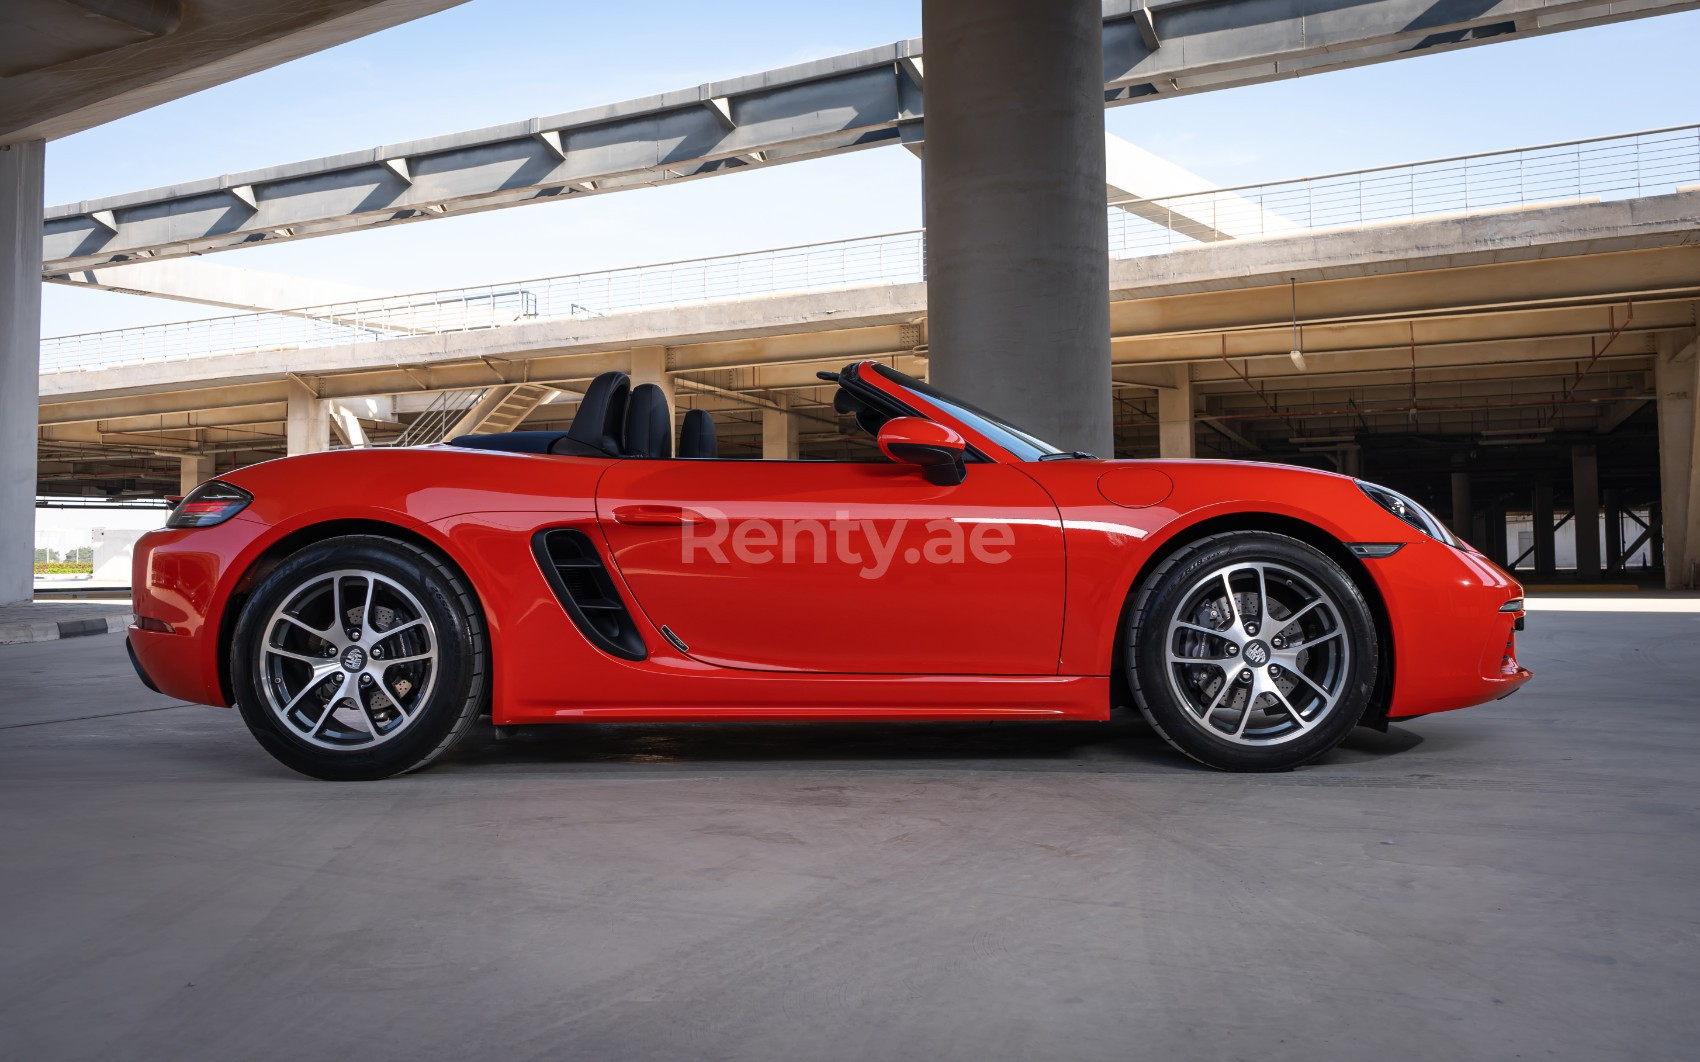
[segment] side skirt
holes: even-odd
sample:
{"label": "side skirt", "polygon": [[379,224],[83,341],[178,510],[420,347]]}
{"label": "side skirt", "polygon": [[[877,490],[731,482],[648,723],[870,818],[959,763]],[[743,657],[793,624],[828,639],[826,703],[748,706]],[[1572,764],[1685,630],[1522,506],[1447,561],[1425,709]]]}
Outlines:
{"label": "side skirt", "polygon": [[[1038,721],[1101,721],[1109,719],[1109,678],[1105,676],[916,676],[699,674],[676,686],[677,700],[662,700],[663,690],[657,687],[646,702],[562,705],[558,702],[500,705],[498,722],[505,725],[546,723],[858,720],[884,722],[984,719],[1024,719]],[[663,680],[653,682],[658,687],[676,685]]]}

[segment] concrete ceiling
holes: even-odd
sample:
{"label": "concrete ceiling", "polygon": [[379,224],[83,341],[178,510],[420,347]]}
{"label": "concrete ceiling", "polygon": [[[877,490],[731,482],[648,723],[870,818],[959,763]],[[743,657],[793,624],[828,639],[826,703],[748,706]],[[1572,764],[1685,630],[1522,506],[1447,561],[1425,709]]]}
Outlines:
{"label": "concrete ceiling", "polygon": [[252,0],[6,0],[0,7],[0,144],[58,138],[452,6],[464,0],[292,0],[288,3],[263,3]]}

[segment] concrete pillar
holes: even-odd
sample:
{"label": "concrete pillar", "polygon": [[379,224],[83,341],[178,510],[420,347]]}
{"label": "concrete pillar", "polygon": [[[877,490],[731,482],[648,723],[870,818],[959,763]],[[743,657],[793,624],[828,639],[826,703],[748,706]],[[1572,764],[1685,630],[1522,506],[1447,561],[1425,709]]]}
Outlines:
{"label": "concrete pillar", "polygon": [[27,602],[32,598],[40,351],[44,141],[0,146],[0,604]]}
{"label": "concrete pillar", "polygon": [[1186,363],[1169,367],[1173,374],[1173,387],[1158,389],[1160,457],[1165,458],[1189,459],[1195,457],[1195,433],[1194,404],[1190,367]]}
{"label": "concrete pillar", "polygon": [[1600,540],[1600,507],[1596,448],[1591,445],[1572,446],[1572,502],[1577,579],[1584,582],[1597,581],[1601,573]]}
{"label": "concrete pillar", "polygon": [[1451,473],[1451,527],[1456,534],[1468,541],[1473,533],[1472,516],[1471,487],[1470,475],[1466,472],[1455,471]]}
{"label": "concrete pillar", "polygon": [[1341,464],[1339,471],[1343,474],[1356,477],[1362,475],[1362,450],[1361,445],[1353,443],[1344,445],[1340,448]]}
{"label": "concrete pillar", "polygon": [[783,410],[765,408],[762,412],[763,460],[795,460],[799,458],[799,427],[798,418]]}
{"label": "concrete pillar", "polygon": [[1700,553],[1700,470],[1695,467],[1700,455],[1700,417],[1696,417],[1696,395],[1700,393],[1700,359],[1693,332],[1683,335],[1663,334],[1657,337],[1658,353],[1655,363],[1659,438],[1663,555],[1667,589],[1694,588]]}
{"label": "concrete pillar", "polygon": [[922,0],[926,88],[925,212],[927,231],[929,382],[1003,416],[1061,447],[1111,456],[1113,450],[1103,100],[1102,4],[1097,0]]}
{"label": "concrete pillar", "polygon": [[1489,559],[1502,568],[1506,568],[1510,559],[1508,548],[1507,508],[1502,498],[1496,498],[1485,511],[1485,528],[1482,540],[1478,545]]}
{"label": "concrete pillar", "polygon": [[323,451],[329,448],[329,427],[330,423],[328,403],[320,399],[312,389],[297,379],[291,378],[288,386],[287,409],[287,452],[290,456]]}
{"label": "concrete pillar", "polygon": [[629,371],[633,387],[649,383],[657,384],[664,393],[668,409],[670,437],[676,438],[677,418],[675,412],[676,401],[674,381],[667,368],[667,351],[665,346],[635,348],[631,351]]}
{"label": "concrete pillar", "polygon": [[1533,560],[1535,574],[1544,577],[1550,577],[1556,572],[1556,557],[1554,519],[1554,488],[1550,477],[1543,476],[1534,483],[1532,502]]}
{"label": "concrete pillar", "polygon": [[198,485],[214,477],[215,473],[216,457],[210,454],[187,453],[180,455],[180,477],[179,494],[187,495]]}
{"label": "concrete pillar", "polygon": [[1622,529],[1623,518],[1621,498],[1621,489],[1609,488],[1603,491],[1604,515],[1604,569],[1607,573],[1616,574],[1623,571],[1623,542]]}

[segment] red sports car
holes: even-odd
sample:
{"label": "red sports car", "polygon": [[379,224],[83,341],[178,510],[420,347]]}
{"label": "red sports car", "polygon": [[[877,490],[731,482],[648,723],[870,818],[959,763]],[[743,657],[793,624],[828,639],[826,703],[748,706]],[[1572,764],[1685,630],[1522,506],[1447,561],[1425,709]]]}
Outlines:
{"label": "red sports car", "polygon": [[466,436],[435,447],[331,451],[259,464],[198,486],[136,550],[130,652],[144,683],[178,699],[239,708],[254,736],[283,764],[322,779],[375,779],[420,768],[445,752],[487,711],[495,725],[627,721],[1107,719],[1115,706],[1135,705],[1174,748],[1214,768],[1291,769],[1332,749],[1350,730],[1504,698],[1531,677],[1514,659],[1522,588],[1413,501],[1378,485],[1301,468],[1220,461],[1109,461],[1062,450],[889,367],[866,361],[834,374],[837,408],[877,439],[881,460],[719,460],[712,421],[702,410],[684,415],[677,456],[662,391],[609,372],[589,386],[569,431]]}

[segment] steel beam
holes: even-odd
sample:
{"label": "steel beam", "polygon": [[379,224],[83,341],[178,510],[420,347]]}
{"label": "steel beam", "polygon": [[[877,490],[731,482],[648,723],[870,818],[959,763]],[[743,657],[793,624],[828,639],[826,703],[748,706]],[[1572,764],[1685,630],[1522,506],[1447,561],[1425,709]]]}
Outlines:
{"label": "steel beam", "polygon": [[[43,271],[49,275],[143,258],[166,258],[688,180],[897,142],[925,116],[917,39],[637,100],[51,208],[44,222]],[[1700,0],[1483,0],[1462,7],[1422,0],[1187,0],[1155,5],[1113,0],[1104,5],[1105,105],[1112,106],[1168,94],[1233,87],[1501,40],[1695,8]]]}

